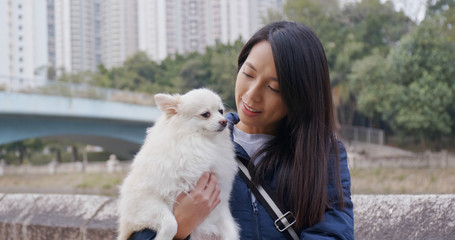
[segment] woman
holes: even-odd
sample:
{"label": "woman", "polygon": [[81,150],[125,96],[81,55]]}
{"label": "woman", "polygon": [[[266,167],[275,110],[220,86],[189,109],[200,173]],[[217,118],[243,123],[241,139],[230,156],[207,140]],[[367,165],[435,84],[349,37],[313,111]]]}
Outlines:
{"label": "woman", "polygon": [[[306,26],[296,23],[283,21],[267,25],[258,31],[245,45],[238,58],[238,72],[235,91],[238,114],[228,113],[232,135],[238,158],[249,159],[249,167],[253,183],[271,187],[276,194],[278,203],[284,206],[292,212],[296,220],[293,227],[301,239],[353,239],[353,207],[350,197],[350,177],[347,165],[347,156],[342,144],[336,138],[329,74],[324,50],[317,36]],[[251,193],[245,181],[237,175],[231,196],[231,211],[241,229],[241,239],[286,239],[285,235],[275,228],[273,219]],[[210,212],[218,204],[218,191],[215,177],[207,173],[202,176],[194,190],[189,195],[181,194],[174,209],[174,215],[180,225],[175,239],[184,239]],[[131,239],[153,239],[154,233],[148,229],[134,234]]]}

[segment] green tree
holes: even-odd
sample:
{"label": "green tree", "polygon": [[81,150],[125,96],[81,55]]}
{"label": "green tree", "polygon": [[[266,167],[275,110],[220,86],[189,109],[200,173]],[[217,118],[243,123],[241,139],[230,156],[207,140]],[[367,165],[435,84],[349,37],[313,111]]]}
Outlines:
{"label": "green tree", "polygon": [[83,83],[89,83],[91,82],[93,73],[88,71],[82,71],[73,73],[69,73],[65,71],[62,71],[60,77],[59,75],[58,81],[69,83],[74,83],[78,84]]}
{"label": "green tree", "polygon": [[284,7],[284,13],[287,19],[305,24],[311,28],[319,37],[325,48],[329,65],[331,68],[337,55],[337,51],[341,49],[346,33],[344,24],[341,18],[341,9],[339,8],[339,4],[337,0],[288,0]]}
{"label": "green tree", "polygon": [[158,75],[156,80],[153,85],[153,88],[151,92],[153,94],[162,92],[169,93],[177,93],[181,92],[181,88],[183,85],[183,79],[181,78],[180,71],[187,60],[185,56],[178,54],[179,55],[169,56],[163,60],[159,66],[161,70],[159,75]]}
{"label": "green tree", "polygon": [[[391,48],[398,43],[401,37],[413,29],[416,25],[402,12],[396,12],[392,3],[388,2],[382,3],[378,0],[362,0],[364,1],[347,4],[343,9],[338,19],[342,24],[345,34],[342,38],[342,41],[337,44],[339,48],[332,54],[336,56],[332,61],[331,75],[335,104],[338,108],[338,114],[339,120],[343,123],[352,124],[357,111],[357,93],[359,89],[352,86],[348,78],[351,73],[355,62],[361,60],[370,56],[387,55]],[[369,120],[373,120],[371,116]]]}
{"label": "green tree", "polygon": [[99,64],[97,68],[97,72],[93,74],[91,84],[102,87],[109,88],[113,88],[114,86],[114,84],[110,76],[110,72],[103,64]]}
{"label": "green tree", "polygon": [[[287,18],[291,20],[303,23],[310,27],[319,35],[323,36],[322,32],[328,29],[332,29],[334,25],[337,25],[338,21],[334,21],[340,10],[339,8],[339,4],[337,0],[288,0],[284,7],[284,12]],[[331,34],[335,32],[330,32]]]}
{"label": "green tree", "polygon": [[364,55],[369,54],[374,48],[379,48],[381,52],[386,53],[398,42],[403,35],[407,33],[415,27],[415,23],[402,12],[396,12],[393,3],[389,1],[382,3],[378,0],[364,0],[357,3],[348,4],[343,10],[342,17],[349,27],[349,32],[354,34],[355,38],[364,44]]}
{"label": "green tree", "polygon": [[138,52],[127,59],[122,66],[115,67],[108,69],[103,65],[99,65],[97,73],[92,73],[90,76],[91,83],[98,86],[113,88],[131,91],[146,92],[153,92],[154,87],[162,75],[162,70],[158,64],[150,59],[145,52]]}
{"label": "green tree", "polygon": [[126,60],[123,67],[118,69],[112,73],[116,83],[120,89],[136,91],[148,92],[152,91],[152,84],[156,82],[161,70],[158,64],[150,59],[145,52],[139,52],[134,55]]}
{"label": "green tree", "polygon": [[358,111],[370,119],[379,119],[389,123],[392,119],[391,114],[394,103],[395,105],[393,98],[403,93],[403,87],[390,79],[394,79],[399,78],[399,76],[393,76],[390,70],[390,64],[387,63],[387,58],[378,52],[380,51],[374,51],[371,55],[367,56],[362,59],[357,61],[353,64],[352,71],[348,76],[349,80],[348,83],[351,91],[356,93],[356,101]]}
{"label": "green tree", "polygon": [[[0,152],[11,152],[17,154],[18,159],[18,164],[23,164],[25,159],[30,156],[31,153],[42,150],[44,146],[43,142],[39,139],[26,139],[28,140],[19,141],[7,144],[0,146]],[[12,163],[15,161],[12,159],[7,159],[7,163]]]}
{"label": "green tree", "polygon": [[435,18],[426,18],[413,32],[402,38],[399,44],[384,59],[379,55],[373,59],[369,57],[356,64],[350,80],[352,84],[359,92],[358,101],[359,109],[363,114],[371,116],[378,115],[391,126],[395,133],[401,136],[413,136],[420,139],[421,145],[425,146],[426,140],[439,141],[445,136],[453,134],[454,124],[455,79],[455,70],[452,63],[455,58],[455,43],[446,41],[451,32],[445,32],[444,23]]}
{"label": "green tree", "polygon": [[341,123],[352,124],[357,110],[356,91],[350,87],[348,77],[352,70],[353,63],[375,52],[385,55],[389,52],[391,47],[397,44],[402,36],[410,31],[416,25],[401,12],[396,12],[391,2],[382,3],[378,0],[365,0],[346,4],[343,8],[339,8],[339,2],[335,0],[318,1],[314,0],[291,0],[286,3],[284,11],[287,18],[307,25],[313,29],[319,37],[325,49],[330,71],[334,102],[336,109],[337,118]]}
{"label": "green tree", "polygon": [[207,81],[207,87],[219,93],[225,104],[229,110],[235,110],[235,92],[234,92],[237,73],[237,58],[244,44],[240,38],[232,44],[227,45],[219,44],[212,48],[208,48],[206,54],[207,58],[207,62],[209,62],[209,78]]}
{"label": "green tree", "polygon": [[191,53],[188,57],[184,64],[182,66],[180,70],[180,75],[181,81],[178,87],[181,93],[186,92],[192,89],[197,88],[203,87],[207,86],[207,82],[209,75],[209,67],[201,54],[197,53]]}

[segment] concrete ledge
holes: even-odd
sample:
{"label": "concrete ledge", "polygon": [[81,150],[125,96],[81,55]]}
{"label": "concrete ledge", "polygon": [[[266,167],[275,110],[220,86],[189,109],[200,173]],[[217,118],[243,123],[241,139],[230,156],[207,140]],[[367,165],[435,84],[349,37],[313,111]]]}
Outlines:
{"label": "concrete ledge", "polygon": [[[0,239],[17,240],[22,239],[35,240],[69,239],[93,240],[106,239],[115,239],[116,219],[117,221],[116,198],[111,197],[84,195],[30,194],[6,194],[0,193]],[[454,239],[455,233],[455,195],[354,195],[355,234],[356,240],[395,239]]]}
{"label": "concrete ledge", "polygon": [[116,202],[114,198],[98,196],[80,195],[35,194],[3,194],[0,198],[0,233],[1,239],[30,239],[44,240],[59,239],[80,239],[87,240],[91,239],[95,240],[102,239],[115,239],[115,230],[117,213],[116,210]]}
{"label": "concrete ledge", "polygon": [[355,234],[356,239],[431,239],[438,240],[455,239],[455,195],[353,195],[354,206]]}

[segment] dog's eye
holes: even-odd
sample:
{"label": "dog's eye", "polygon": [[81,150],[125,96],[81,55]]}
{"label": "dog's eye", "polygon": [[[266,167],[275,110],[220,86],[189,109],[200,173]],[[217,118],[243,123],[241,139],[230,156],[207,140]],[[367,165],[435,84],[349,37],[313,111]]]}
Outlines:
{"label": "dog's eye", "polygon": [[205,118],[209,118],[210,116],[210,112],[205,112],[200,115]]}
{"label": "dog's eye", "polygon": [[219,113],[223,115],[224,111],[221,109],[220,108]]}

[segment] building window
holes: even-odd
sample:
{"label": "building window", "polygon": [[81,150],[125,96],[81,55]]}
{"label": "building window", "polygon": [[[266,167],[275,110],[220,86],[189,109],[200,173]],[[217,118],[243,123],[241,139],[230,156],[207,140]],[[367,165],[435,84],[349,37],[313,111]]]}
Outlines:
{"label": "building window", "polygon": [[197,40],[194,40],[194,39],[190,41],[190,47],[194,49],[195,48],[196,48],[198,44]]}
{"label": "building window", "polygon": [[197,27],[197,21],[195,20],[191,20],[190,23],[190,28],[192,28],[196,29]]}

